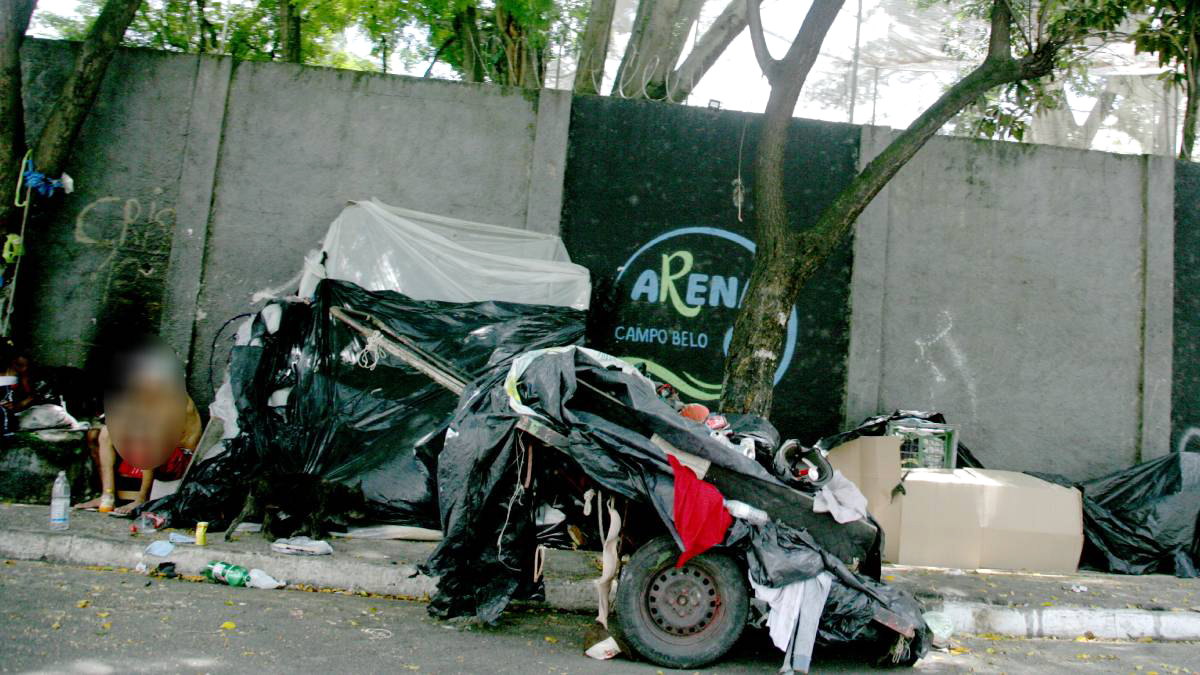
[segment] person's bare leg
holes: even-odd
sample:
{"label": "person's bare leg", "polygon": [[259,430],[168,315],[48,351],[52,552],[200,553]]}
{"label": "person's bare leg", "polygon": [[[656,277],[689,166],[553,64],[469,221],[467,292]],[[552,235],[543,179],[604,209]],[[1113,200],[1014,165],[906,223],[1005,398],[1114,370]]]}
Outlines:
{"label": "person's bare leg", "polygon": [[96,446],[94,457],[100,474],[102,496],[77,505],[76,509],[86,509],[99,508],[105,494],[115,494],[116,484],[115,467],[117,459],[115,449],[112,444],[106,427],[101,427]]}

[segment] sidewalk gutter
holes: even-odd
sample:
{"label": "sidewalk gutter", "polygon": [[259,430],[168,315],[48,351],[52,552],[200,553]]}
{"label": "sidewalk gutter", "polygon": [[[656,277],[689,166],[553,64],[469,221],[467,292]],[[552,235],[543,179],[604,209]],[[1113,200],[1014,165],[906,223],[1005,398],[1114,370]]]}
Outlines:
{"label": "sidewalk gutter", "polygon": [[[164,561],[174,562],[179,574],[200,575],[209,561],[225,558],[248,568],[260,568],[288,584],[387,595],[409,600],[426,601],[435,590],[436,580],[422,574],[412,565],[384,566],[346,556],[289,556],[251,552],[232,553],[215,548],[178,545],[168,557],[158,558],[142,553],[151,538],[124,542],[67,532],[34,532],[7,529],[0,525],[0,557],[17,560],[39,561],[80,566],[124,568],[131,569],[141,561],[151,568]],[[595,611],[597,591],[590,581],[559,580],[546,578],[547,603],[556,608],[568,611]]]}
{"label": "sidewalk gutter", "polygon": [[[0,504],[0,557],[62,564],[133,569],[141,561],[151,568],[169,559],[180,574],[199,575],[210,560],[223,559],[248,567],[257,567],[293,585],[384,595],[419,601],[426,600],[435,590],[435,580],[419,573],[416,565],[432,548],[432,544],[333,540],[334,556],[290,556],[270,552],[263,538],[227,544],[210,534],[210,546],[178,545],[166,559],[144,555],[145,546],[160,536],[141,537],[115,536],[83,526],[115,525],[96,515],[65,532],[34,529],[21,522],[34,514],[33,507]],[[1058,577],[1047,583],[1055,587],[1064,581],[1079,580],[1091,584],[1132,584],[1135,591],[1178,583],[1176,606],[1152,609],[1089,606],[1066,601],[1025,603],[1026,607],[1001,604],[956,590],[952,584],[971,584],[983,588],[1000,585],[1000,590],[1034,590],[1037,582],[1017,577],[1004,586],[1003,576],[950,575],[948,570],[887,568],[888,581],[914,593],[928,610],[944,611],[953,620],[955,634],[996,635],[1005,637],[1075,639],[1083,636],[1111,640],[1200,641],[1200,607],[1186,607],[1192,595],[1191,584],[1170,578],[1155,579],[1081,573],[1080,577]],[[551,550],[545,563],[547,604],[563,611],[593,612],[596,608],[594,554]],[[375,555],[385,544],[390,555]]]}

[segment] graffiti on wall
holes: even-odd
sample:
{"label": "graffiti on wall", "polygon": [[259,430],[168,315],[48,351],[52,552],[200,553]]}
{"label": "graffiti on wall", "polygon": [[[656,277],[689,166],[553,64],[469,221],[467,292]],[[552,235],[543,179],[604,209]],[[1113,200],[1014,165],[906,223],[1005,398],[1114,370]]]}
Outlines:
{"label": "graffiti on wall", "polygon": [[75,242],[97,253],[98,259],[91,272],[92,279],[100,289],[99,311],[113,320],[133,320],[140,329],[152,329],[159,319],[165,278],[175,220],[175,209],[161,188],[154,188],[148,195],[138,196],[110,195],[91,200],[75,216],[73,234]]}

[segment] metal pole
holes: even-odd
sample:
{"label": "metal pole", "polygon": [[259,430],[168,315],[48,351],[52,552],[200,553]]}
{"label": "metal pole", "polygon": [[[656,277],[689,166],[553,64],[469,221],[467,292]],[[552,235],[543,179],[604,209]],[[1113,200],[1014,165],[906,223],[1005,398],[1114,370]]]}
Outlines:
{"label": "metal pole", "polygon": [[850,75],[850,92],[848,116],[848,122],[853,125],[857,96],[858,74],[860,55],[860,43],[863,7],[863,0],[858,0],[857,6],[856,27],[852,67]]}
{"label": "metal pole", "polygon": [[874,69],[873,88],[872,102],[871,125],[875,127],[876,121],[876,112],[878,95],[879,73],[880,69],[877,65]]}

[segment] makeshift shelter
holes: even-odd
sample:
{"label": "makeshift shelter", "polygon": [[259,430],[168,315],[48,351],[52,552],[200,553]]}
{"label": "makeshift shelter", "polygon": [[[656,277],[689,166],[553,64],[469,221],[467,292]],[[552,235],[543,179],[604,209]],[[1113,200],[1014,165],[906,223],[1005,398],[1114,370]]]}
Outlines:
{"label": "makeshift shelter", "polygon": [[497,301],[587,309],[590,296],[589,272],[581,266],[571,263],[562,241],[558,236],[456,219],[390,206],[375,200],[350,202],[330,226],[321,249],[308,257],[300,286],[300,297],[310,297],[320,278],[347,280],[369,291],[388,290],[400,292],[413,299],[458,302]]}

